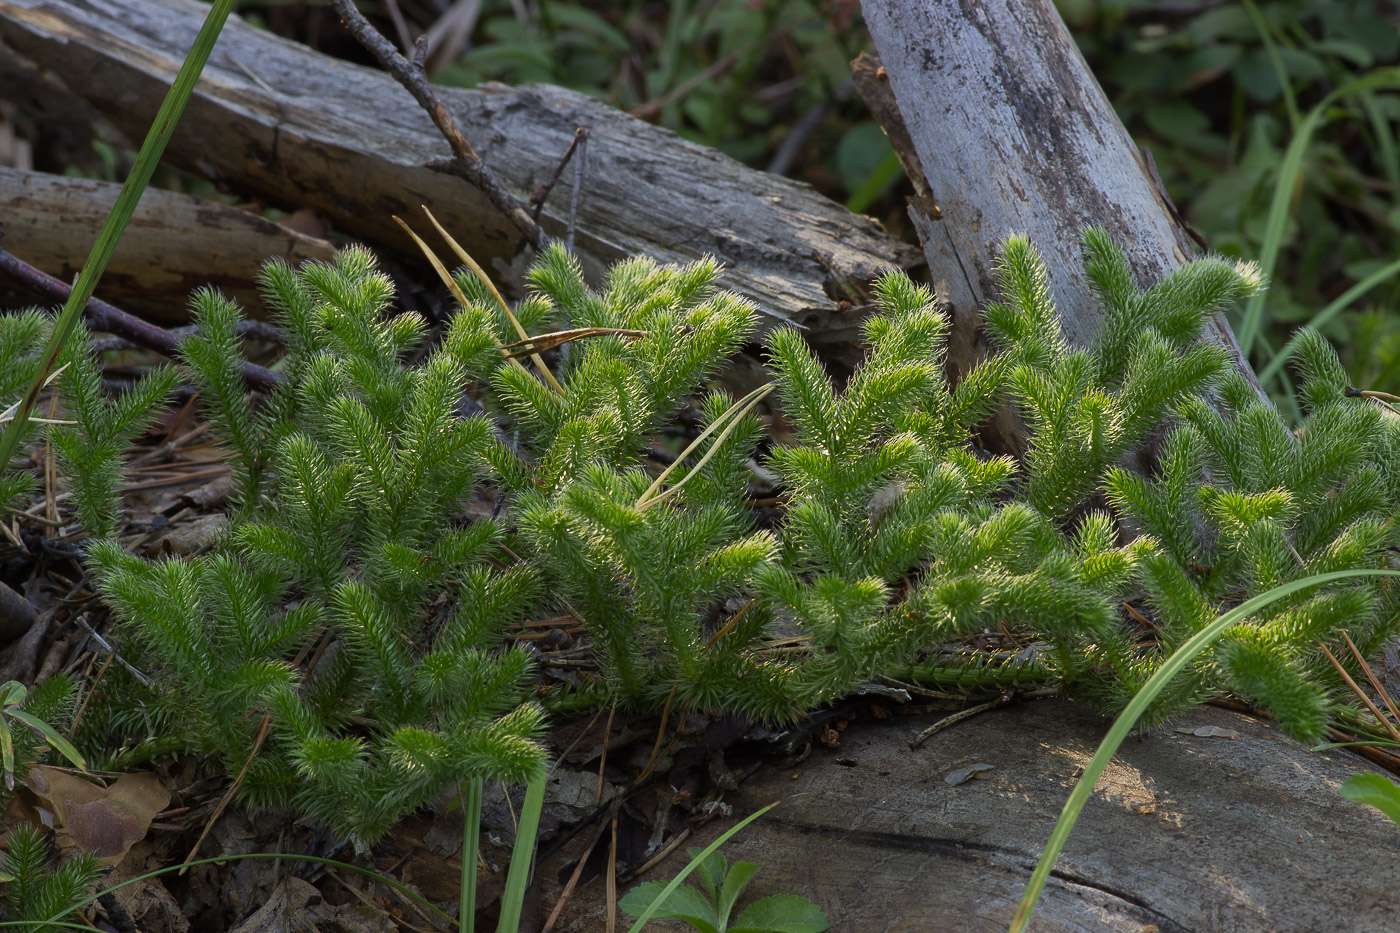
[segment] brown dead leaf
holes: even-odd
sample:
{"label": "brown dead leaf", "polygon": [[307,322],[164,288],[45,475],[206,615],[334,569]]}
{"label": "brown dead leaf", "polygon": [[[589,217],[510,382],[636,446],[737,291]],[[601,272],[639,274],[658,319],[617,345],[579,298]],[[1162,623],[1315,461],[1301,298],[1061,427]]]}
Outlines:
{"label": "brown dead leaf", "polygon": [[40,800],[41,819],[55,830],[56,840],[60,847],[78,846],[92,852],[107,866],[116,866],[135,843],[144,838],[153,818],[169,805],[170,795],[153,773],[124,774],[108,787],[103,787],[63,770],[47,766],[37,766],[29,772],[26,783]]}

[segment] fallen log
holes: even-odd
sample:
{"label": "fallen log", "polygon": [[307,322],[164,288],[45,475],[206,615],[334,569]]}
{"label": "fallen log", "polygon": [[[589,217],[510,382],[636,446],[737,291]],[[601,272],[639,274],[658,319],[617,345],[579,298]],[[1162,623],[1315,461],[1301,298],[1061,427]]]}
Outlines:
{"label": "fallen log", "polygon": [[[165,322],[185,320],[190,292],[212,282],[256,315],[261,313],[255,276],[265,259],[278,255],[293,263],[333,257],[335,251],[329,242],[305,235],[251,213],[208,200],[152,188],[145,193],[101,280],[100,290],[107,300]],[[115,201],[120,185],[0,167],[0,214],[9,247],[25,261],[69,283],[87,258],[94,237]]]}
{"label": "fallen log", "polygon": [[[685,262],[712,253],[729,267],[723,284],[757,301],[767,323],[798,323],[819,344],[843,344],[856,334],[853,316],[836,312],[840,303],[865,304],[870,281],[888,267],[918,265],[918,252],[885,233],[873,220],[852,215],[807,185],[758,171],[575,92],[544,86],[509,88],[492,84],[477,90],[441,89],[441,100],[483,157],[513,192],[528,193],[549,175],[580,124],[590,131],[576,242],[579,254],[593,276],[608,262],[640,252],[663,262]],[[372,244],[414,249],[389,216],[421,217],[417,206],[424,204],[480,260],[514,258],[518,234],[478,191],[459,180],[424,167],[429,160],[448,154],[446,143],[404,90],[385,74],[329,58],[248,25],[231,17],[167,151],[167,160],[273,206],[313,209],[343,231]],[[63,0],[0,0],[0,64],[7,73],[53,74],[134,139],[143,135],[204,16],[205,8],[189,0],[120,0],[96,5]],[[564,198],[546,204],[542,223],[551,234],[561,234],[569,208]]]}
{"label": "fallen log", "polygon": [[[919,0],[865,0],[863,10],[879,55],[879,80],[887,80],[904,127],[891,129],[890,111],[872,106],[903,153],[917,190],[928,193],[909,210],[934,278],[948,299],[955,322],[950,357],[959,364],[979,357],[976,331],[980,307],[997,297],[995,267],[1001,241],[1010,234],[1026,234],[1044,256],[1063,332],[1073,345],[1091,346],[1102,319],[1082,271],[1078,231],[1093,224],[1104,227],[1125,250],[1142,284],[1157,282],[1196,254],[1196,247],[1143,153],[1137,149],[1079,52],[1051,0],[993,0],[975,5]],[[1242,374],[1255,381],[1224,316],[1217,317],[1205,336],[1226,346]]]}
{"label": "fallen log", "polygon": [[[1348,776],[1370,768],[1346,751],[1314,755],[1265,721],[1206,706],[1127,742],[1081,817],[1029,928],[1040,933],[1116,933],[1218,931],[1237,933],[1339,933],[1392,929],[1400,907],[1392,857],[1400,831],[1377,811],[1341,798],[1334,789]],[[997,933],[1006,929],[1031,870],[1078,774],[1092,755],[1106,725],[1099,713],[1068,701],[1033,702],[977,717],[938,734],[912,752],[909,743],[934,715],[851,723],[833,751],[818,746],[804,765],[766,768],[724,797],[738,819],[780,798],[784,802],[724,845],[725,857],[763,863],[744,900],[778,893],[804,895],[824,909],[833,930],[917,933]],[[556,930],[603,929],[601,880],[575,894]],[[587,840],[587,834],[540,869],[546,905],[559,893],[565,866]],[[639,880],[668,880],[684,867],[688,857],[680,850]],[[735,821],[719,819],[686,842],[705,847]],[[988,765],[979,778],[950,783],[974,765]]]}

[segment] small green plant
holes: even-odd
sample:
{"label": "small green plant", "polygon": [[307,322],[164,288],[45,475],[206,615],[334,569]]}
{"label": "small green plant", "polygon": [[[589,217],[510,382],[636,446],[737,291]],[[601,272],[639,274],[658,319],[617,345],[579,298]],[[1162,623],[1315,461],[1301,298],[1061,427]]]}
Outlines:
{"label": "small green plant", "polygon": [[[615,266],[597,291],[561,248],[544,252],[513,315],[477,277],[456,276],[462,305],[434,347],[417,315],[391,313],[392,290],[366,250],[346,249],[334,263],[265,270],[266,300],[289,337],[284,383],[254,407],[241,385],[237,307],[210,291],[194,297],[199,333],[182,347],[236,482],[227,532],[205,555],[158,562],[127,554],[112,537],[120,450],[170,383],[161,371],[123,400],[101,399],[92,362],[74,353],[60,385],[75,423],[61,430],[77,514],[96,536],[89,565],[117,620],[124,653],[148,678],[111,672],[85,721],[86,740],[119,747],[124,766],[172,750],[215,757],[253,804],[291,803],[362,845],[448,786],[465,787],[471,833],[474,789],[486,778],[538,783],[545,764],[540,706],[527,701],[531,659],[501,636],[526,614],[567,611],[585,626],[602,681],[580,692],[642,708],[727,709],[771,720],[792,719],[884,672],[968,690],[1054,680],[1065,693],[1154,720],[1227,690],[1251,695],[1302,739],[1316,738],[1330,714],[1335,675],[1316,647],[1344,630],[1365,652],[1396,631],[1400,592],[1374,579],[1398,540],[1400,425],[1369,400],[1350,397],[1336,355],[1312,332],[1297,339],[1307,420],[1296,434],[1198,337],[1209,315],[1262,287],[1252,265],[1202,259],[1145,290],[1102,230],[1084,234],[1085,273],[1104,309],[1105,330],[1094,347],[1071,348],[1060,334],[1042,261],[1025,239],[1007,241],[1000,269],[1005,299],[986,311],[997,352],[951,387],[944,376],[947,320],[928,291],[893,272],[876,283],[877,310],[863,325],[868,356],[839,389],[795,329],[768,336],[774,382],[736,403],[705,383],[754,332],[754,308],[717,288],[713,262],[668,269],[638,258]],[[1009,399],[1029,427],[1024,461],[984,456],[971,443],[976,425]],[[660,478],[644,459],[688,399],[706,430]],[[756,461],[778,476],[786,505],[761,529],[746,497]],[[970,636],[1007,626],[1034,645],[1020,661],[955,650]],[[758,453],[765,429],[753,406],[772,389],[788,438]],[[490,482],[500,517],[470,519],[461,505]],[[568,344],[534,372],[512,359],[506,343],[537,356]],[[470,388],[488,414],[461,415]]]}
{"label": "small green plant", "polygon": [[[498,649],[499,633],[533,607],[573,612],[587,627],[609,691],[630,705],[736,709],[769,719],[792,718],[933,647],[1005,622],[1041,641],[1031,668],[987,665],[920,671],[965,686],[1050,678],[1110,710],[1121,709],[1170,654],[1238,597],[1317,572],[1375,566],[1392,540],[1400,432],[1374,405],[1346,397],[1343,372],[1320,337],[1300,338],[1310,419],[1297,437],[1227,369],[1223,350],[1195,342],[1208,316],[1261,286],[1252,266],[1202,259],[1143,292],[1122,254],[1099,230],[1084,239],[1086,273],[1105,308],[1104,335],[1092,349],[1070,349],[1061,338],[1039,257],[1025,240],[1008,240],[1001,268],[1006,300],[987,309],[989,329],[1004,349],[951,388],[942,376],[946,320],[927,291],[892,273],[877,284],[880,311],[864,325],[870,354],[839,393],[795,330],[769,337],[777,395],[794,437],[767,455],[789,496],[780,525],[757,531],[745,500],[749,462],[763,426],[717,392],[699,399],[702,421],[719,427],[659,482],[640,465],[653,435],[753,331],[753,308],[716,288],[712,262],[669,270],[640,259],[617,265],[596,293],[562,249],[545,252],[513,317],[540,342],[558,328],[577,335],[545,381],[500,354],[516,326],[477,278],[457,276],[466,304],[418,366],[402,362],[425,335],[415,315],[384,316],[392,294],[366,253],[350,249],[334,264],[267,268],[265,290],[290,339],[285,382],[258,412],[249,408],[239,378],[235,307],[210,292],[195,297],[201,334],[184,345],[228,454],[239,504],[225,542],[193,561],[145,562],[101,541],[90,551],[101,586],[160,686],[128,695],[146,706],[139,722],[172,723],[178,747],[218,753],[255,802],[294,801],[356,839],[370,840],[439,788],[488,773],[519,780],[541,766],[538,709],[519,705],[529,667],[521,651]],[[1367,648],[1394,628],[1396,595],[1375,584],[1357,584],[1292,600],[1233,632],[1152,710],[1159,717],[1228,688],[1255,695],[1302,737],[1322,728],[1328,676],[1309,646],[1342,624]],[[1026,462],[976,456],[968,440],[1006,386],[1030,427]],[[455,516],[490,467],[514,525]],[[1158,423],[1176,416],[1152,478],[1119,467]],[[473,378],[511,430],[454,411]],[[1117,607],[1134,599],[1152,612],[1157,638],[1144,647],[1138,624]],[[778,631],[798,650],[767,649]]]}
{"label": "small green plant", "polygon": [[493,323],[472,308],[461,313],[443,343],[412,369],[400,359],[423,339],[425,322],[413,315],[381,318],[392,292],[366,252],[347,249],[333,265],[310,266],[301,274],[274,263],[264,273],[269,298],[291,338],[287,383],[256,413],[247,405],[237,376],[236,306],[209,291],[195,297],[200,336],[189,341],[183,355],[204,386],[236,480],[240,507],[224,544],[189,562],[139,560],[107,540],[90,549],[101,586],[154,682],[127,695],[173,729],[178,748],[219,756],[231,775],[247,769],[241,792],[261,804],[293,802],[356,841],[368,842],[444,787],[477,777],[526,780],[543,768],[540,709],[521,700],[531,663],[522,649],[501,649],[498,633],[518,619],[536,590],[528,567],[499,571],[490,564],[504,529],[497,523],[460,521],[456,509],[480,478],[491,428],[483,418],[457,418],[454,407],[468,380],[496,355]]}
{"label": "small green plant", "polygon": [[[31,691],[18,681],[9,681],[0,686],[0,764],[3,768],[5,788],[14,790],[16,776],[23,777],[30,761],[35,760],[44,744],[57,751],[78,768],[86,769],[86,761],[79,751],[51,725],[49,721],[72,717],[77,685],[67,675],[60,674],[52,677]],[[16,730],[15,724],[24,728]]]}
{"label": "small green plant", "polygon": [[693,847],[688,850],[700,881],[700,887],[682,886],[667,891],[667,882],[646,882],[638,885],[619,901],[619,909],[636,918],[651,909],[650,915],[657,918],[680,918],[701,933],[820,933],[830,927],[820,908],[805,898],[792,895],[770,895],[752,903],[731,923],[730,917],[749,882],[762,865],[738,860],[730,866],[717,850],[706,855],[701,847]]}
{"label": "small green plant", "polygon": [[1348,779],[1339,789],[1339,793],[1348,799],[1371,806],[1385,814],[1393,822],[1400,826],[1400,785],[1378,773],[1357,774]]}
{"label": "small green plant", "polygon": [[4,907],[5,918],[11,922],[27,924],[23,928],[30,933],[47,933],[60,927],[42,921],[57,919],[84,902],[100,878],[102,870],[96,857],[80,848],[55,867],[47,840],[39,828],[25,824],[12,826],[7,835],[7,847],[0,865],[0,882],[4,883],[0,901]]}

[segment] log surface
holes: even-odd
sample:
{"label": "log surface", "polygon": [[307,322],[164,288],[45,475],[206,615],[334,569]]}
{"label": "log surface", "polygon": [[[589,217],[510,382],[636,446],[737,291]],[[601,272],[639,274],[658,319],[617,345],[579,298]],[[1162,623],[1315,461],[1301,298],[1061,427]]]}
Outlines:
{"label": "log surface", "polygon": [[[1086,807],[1052,875],[1030,929],[1034,933],[1344,933],[1396,929],[1400,892],[1394,882],[1394,859],[1400,830],[1377,811],[1342,798],[1335,790],[1349,775],[1372,768],[1344,750],[1312,754],[1265,721],[1205,706],[1126,742]],[[776,800],[785,801],[725,844],[724,856],[764,864],[743,900],[779,893],[804,895],[824,909],[834,931],[869,933],[1004,933],[1042,848],[1077,778],[1108,727],[1110,721],[1081,705],[1055,699],[986,713],[935,735],[913,752],[908,742],[943,713],[852,723],[834,751],[817,746],[806,763],[790,768],[767,767],[724,798],[735,811],[687,841],[687,846],[706,846],[737,820]],[[569,920],[555,929],[580,933],[604,928],[601,879],[574,894]],[[641,880],[668,880],[684,867],[688,856],[679,851]],[[950,786],[947,775],[978,763],[994,766],[984,777]],[[567,852],[538,872],[553,895]],[[1212,726],[1238,738],[1192,734]]]}

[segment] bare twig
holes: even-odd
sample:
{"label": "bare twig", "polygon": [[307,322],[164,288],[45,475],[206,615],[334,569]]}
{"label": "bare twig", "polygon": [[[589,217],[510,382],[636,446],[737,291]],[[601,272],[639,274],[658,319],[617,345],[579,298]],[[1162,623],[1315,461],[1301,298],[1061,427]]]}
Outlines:
{"label": "bare twig", "polygon": [[545,202],[567,166],[582,142],[587,137],[588,131],[584,126],[578,126],[567,148],[561,157],[549,179],[537,187],[530,197],[531,215],[535,222],[539,220]]}
{"label": "bare twig", "polygon": [[[175,334],[121,310],[99,298],[89,298],[83,317],[91,329],[111,333],[138,345],[172,357],[176,355],[180,340]],[[67,284],[27,263],[0,247],[0,272],[22,287],[59,303],[65,302],[71,290]],[[246,361],[242,365],[244,381],[252,389],[268,391],[284,380],[281,374]]]}
{"label": "bare twig", "polygon": [[[286,334],[279,328],[267,322],[253,319],[243,319],[235,327],[235,334],[241,338],[249,338],[283,346],[287,343]],[[98,353],[110,351],[131,350],[142,345],[123,337],[111,336],[91,341],[91,351]],[[168,328],[167,332],[178,341],[199,333],[199,326],[191,324]]]}
{"label": "bare twig", "polygon": [[980,714],[1006,705],[1017,698],[1013,693],[1005,693],[991,701],[976,705],[943,718],[921,732],[909,745],[911,750],[916,750],[930,737],[957,723]]}
{"label": "bare twig", "polygon": [[413,97],[428,114],[453,151],[452,160],[433,159],[427,163],[430,168],[458,175],[482,191],[496,208],[511,221],[537,250],[542,250],[551,240],[516,197],[506,190],[461,132],[431,88],[427,76],[420,63],[405,59],[384,36],[377,31],[354,6],[353,0],[331,0],[332,5],[352,34]]}
{"label": "bare twig", "polygon": [[182,875],[186,873],[212,827],[231,801],[246,775],[252,762],[270,731],[271,713],[264,715],[256,733],[253,744],[239,773],[217,805],[207,821],[203,830],[178,873]]}
{"label": "bare twig", "polygon": [[585,128],[579,141],[578,154],[575,160],[575,169],[566,234],[566,249],[571,255],[574,251],[575,234],[582,180],[586,161],[588,134]]}

